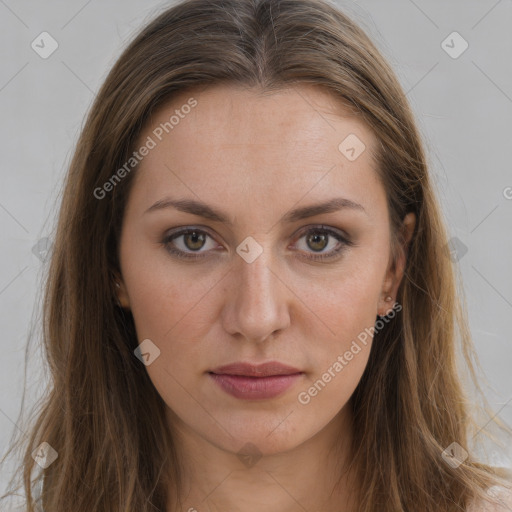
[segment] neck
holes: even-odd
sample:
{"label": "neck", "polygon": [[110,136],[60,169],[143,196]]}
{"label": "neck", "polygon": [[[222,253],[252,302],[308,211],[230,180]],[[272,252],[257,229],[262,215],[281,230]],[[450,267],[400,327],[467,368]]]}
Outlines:
{"label": "neck", "polygon": [[[348,512],[355,510],[356,494],[353,475],[348,469],[352,436],[352,416],[348,404],[325,428],[314,436],[291,450],[285,452],[259,456],[243,461],[236,453],[221,448],[179,424],[176,417],[172,418],[179,458],[182,463],[183,494],[181,498],[181,511],[192,512],[238,510],[246,512],[261,512],[271,510],[283,512],[301,512],[315,510],[326,512]],[[168,503],[167,512],[178,512],[175,506]]]}

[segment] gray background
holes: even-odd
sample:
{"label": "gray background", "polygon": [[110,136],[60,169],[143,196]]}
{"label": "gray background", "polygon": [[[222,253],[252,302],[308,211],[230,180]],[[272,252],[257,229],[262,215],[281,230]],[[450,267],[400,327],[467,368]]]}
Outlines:
{"label": "gray background", "polygon": [[[337,1],[369,34],[395,69],[413,107],[427,148],[431,169],[451,235],[468,249],[458,262],[467,298],[470,326],[488,384],[483,383],[486,395],[498,416],[512,425],[512,341],[508,321],[512,313],[512,171],[512,65],[512,0],[391,0]],[[159,1],[125,0],[26,1],[0,0],[0,48],[2,63],[0,74],[0,138],[2,145],[0,164],[0,307],[2,323],[0,370],[0,454],[4,454],[13,431],[23,427],[18,418],[23,390],[27,392],[26,407],[36,405],[46,379],[39,350],[32,345],[26,377],[24,373],[25,346],[31,325],[37,324],[41,282],[46,265],[32,248],[42,239],[51,238],[54,217],[63,180],[83,119],[102,81],[127,41],[168,3]],[[48,59],[42,59],[31,47],[32,42],[42,31],[48,31],[60,46]],[[452,58],[441,45],[451,32],[458,31],[470,46],[459,58]],[[491,454],[492,463],[512,466],[510,452],[495,449]],[[10,471],[4,467],[0,476],[0,493]],[[461,48],[460,41],[447,39],[454,52]],[[482,418],[481,427],[489,420]]]}

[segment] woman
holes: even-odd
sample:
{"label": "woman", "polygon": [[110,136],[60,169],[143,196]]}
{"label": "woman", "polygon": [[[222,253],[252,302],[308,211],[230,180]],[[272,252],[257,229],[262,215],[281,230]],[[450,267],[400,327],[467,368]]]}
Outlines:
{"label": "woman", "polygon": [[471,339],[459,304],[451,262],[446,253],[447,237],[413,116],[398,81],[371,41],[354,23],[328,3],[318,0],[188,0],[167,10],[141,32],[115,64],[93,105],[69,170],[51,264],[45,307],[45,345],[53,379],[51,392],[32,431],[23,466],[28,511],[37,510],[31,494],[31,470],[40,468],[40,505],[47,511],[133,511],[274,510],[283,512],[508,510],[512,505],[505,474],[478,462],[470,453],[471,420],[455,362],[458,338],[471,370]]}

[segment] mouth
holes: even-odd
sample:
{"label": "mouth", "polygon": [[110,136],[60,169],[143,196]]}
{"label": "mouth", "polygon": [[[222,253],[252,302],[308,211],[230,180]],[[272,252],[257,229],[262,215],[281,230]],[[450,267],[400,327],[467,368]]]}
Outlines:
{"label": "mouth", "polygon": [[296,368],[277,362],[269,362],[258,365],[254,365],[249,363],[234,363],[217,368],[208,372],[209,377],[225,392],[236,398],[248,400],[260,400],[273,398],[282,394],[300,379],[304,376],[304,372]]}

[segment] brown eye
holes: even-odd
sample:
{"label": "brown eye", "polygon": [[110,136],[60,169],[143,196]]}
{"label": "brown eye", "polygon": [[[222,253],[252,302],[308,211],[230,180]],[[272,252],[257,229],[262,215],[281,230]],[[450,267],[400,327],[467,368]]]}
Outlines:
{"label": "brown eye", "polygon": [[307,243],[310,248],[315,251],[322,251],[328,245],[328,241],[329,235],[321,234],[322,235],[316,234],[311,234],[307,236]]}
{"label": "brown eye", "polygon": [[[198,229],[193,229],[187,228],[166,235],[162,241],[162,244],[169,253],[178,257],[185,259],[196,259],[206,257],[208,250],[216,247],[211,236],[205,231]],[[211,245],[208,247],[209,240]]]}
{"label": "brown eye", "polygon": [[[304,244],[299,243],[298,247],[301,252],[310,253],[303,256],[308,259],[321,261],[339,256],[343,250],[355,244],[336,230],[321,226],[308,229],[298,240],[305,240]],[[332,250],[325,250],[330,246]]]}
{"label": "brown eye", "polygon": [[184,234],[183,237],[184,243],[187,248],[193,251],[198,250],[202,248],[205,242],[205,233],[200,233],[196,231],[192,231],[192,232]]}

